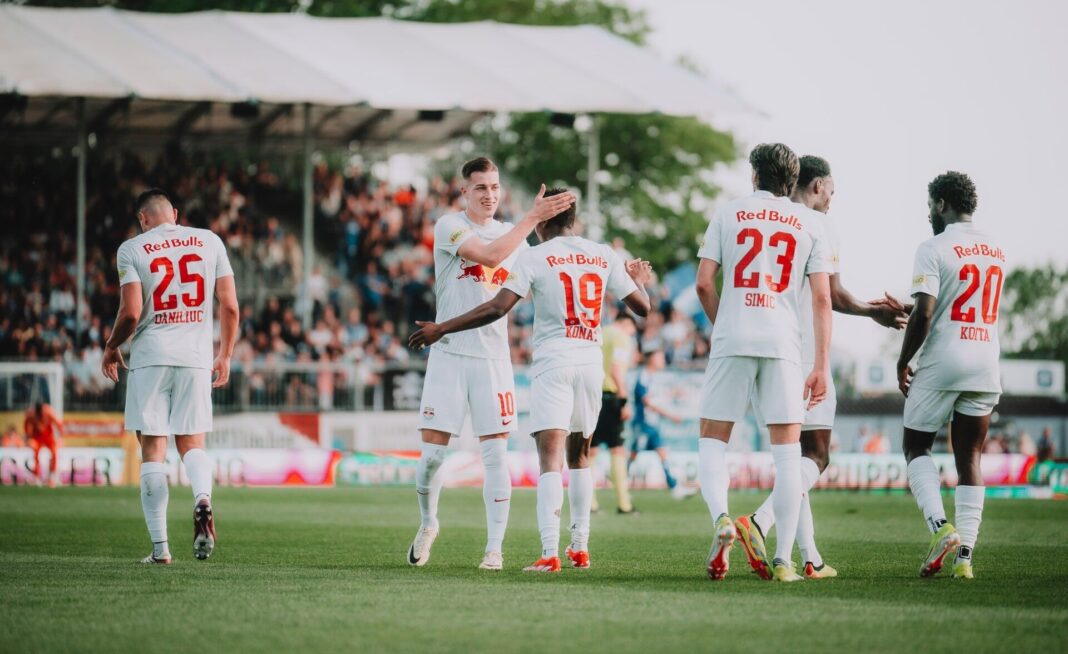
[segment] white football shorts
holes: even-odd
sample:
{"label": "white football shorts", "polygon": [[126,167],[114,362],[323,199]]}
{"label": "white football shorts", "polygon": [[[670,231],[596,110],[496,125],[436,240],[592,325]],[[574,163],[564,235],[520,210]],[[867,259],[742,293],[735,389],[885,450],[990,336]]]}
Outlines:
{"label": "white football shorts", "polygon": [[591,437],[596,425],[601,406],[604,371],[600,366],[581,365],[552,368],[541,373],[531,381],[531,395],[530,430],[531,434],[550,429],[565,430],[571,433],[580,433],[586,438]]}
{"label": "white football shorts", "polygon": [[517,428],[513,369],[510,361],[460,355],[433,349],[429,355],[423,387],[419,429],[429,429],[459,435],[466,418],[470,413],[473,435],[478,437],[515,432]]}
{"label": "white football shorts", "polygon": [[743,419],[751,401],[758,416],[763,418],[764,424],[802,424],[805,417],[804,384],[805,376],[800,363],[774,358],[732,356],[709,358],[701,390],[701,418],[726,422],[738,422]]}
{"label": "white football shorts", "polygon": [[149,366],[130,370],[128,374],[125,413],[125,429],[138,431],[145,435],[163,436],[172,435],[188,435],[210,432],[213,427],[213,418],[211,392],[212,373],[211,369],[169,366]]}
{"label": "white football shorts", "polygon": [[978,417],[990,415],[999,401],[1000,393],[988,392],[934,390],[913,385],[909,389],[904,408],[904,426],[909,429],[924,432],[936,432],[950,420],[954,412],[969,416]]}

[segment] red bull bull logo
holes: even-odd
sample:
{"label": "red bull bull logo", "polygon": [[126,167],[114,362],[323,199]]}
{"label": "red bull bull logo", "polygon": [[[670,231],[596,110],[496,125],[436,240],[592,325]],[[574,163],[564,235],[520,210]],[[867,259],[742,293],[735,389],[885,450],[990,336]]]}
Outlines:
{"label": "red bull bull logo", "polygon": [[466,261],[461,261],[461,274],[456,279],[464,279],[468,278],[478,282],[486,282],[486,277],[482,264],[475,263],[468,265]]}

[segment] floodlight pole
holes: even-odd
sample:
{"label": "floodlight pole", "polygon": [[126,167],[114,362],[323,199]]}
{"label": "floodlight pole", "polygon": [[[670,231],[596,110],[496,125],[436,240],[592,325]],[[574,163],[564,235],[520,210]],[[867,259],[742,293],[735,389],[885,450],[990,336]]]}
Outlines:
{"label": "floodlight pole", "polygon": [[593,238],[600,240],[604,238],[605,226],[600,209],[600,198],[598,178],[600,155],[599,122],[597,114],[590,114],[590,125],[587,142],[587,195],[589,222]]}
{"label": "floodlight pole", "polygon": [[76,233],[77,243],[76,266],[77,270],[76,279],[76,314],[75,318],[76,330],[74,340],[77,345],[85,326],[84,320],[86,281],[86,176],[88,141],[87,136],[86,103],[84,97],[77,100],[78,114],[77,172],[76,189]]}
{"label": "floodlight pole", "polygon": [[309,284],[312,267],[312,260],[314,252],[313,241],[313,214],[312,207],[313,195],[312,172],[312,153],[313,147],[311,129],[311,107],[310,103],[304,103],[303,110],[303,198],[303,271],[301,288],[302,312],[302,320],[305,331],[311,328],[312,312]]}

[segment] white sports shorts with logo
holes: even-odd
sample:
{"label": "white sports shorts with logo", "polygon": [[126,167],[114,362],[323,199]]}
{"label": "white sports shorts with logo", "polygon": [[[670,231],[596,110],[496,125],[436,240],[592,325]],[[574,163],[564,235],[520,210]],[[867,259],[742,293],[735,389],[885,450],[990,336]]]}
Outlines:
{"label": "white sports shorts with logo", "polygon": [[186,435],[210,432],[213,427],[213,418],[211,393],[212,371],[208,369],[187,367],[163,366],[149,366],[131,370],[128,374],[125,413],[125,429],[138,431],[145,435],[163,436],[172,435]]}
{"label": "white sports shorts with logo", "polygon": [[764,424],[802,424],[805,418],[804,377],[800,363],[782,359],[758,357],[730,356],[709,359],[701,391],[701,418],[726,422],[739,422],[744,418],[748,407],[752,404],[758,416],[762,416]]}
{"label": "white sports shorts with logo", "polygon": [[[828,373],[827,393],[824,400],[810,410],[806,409],[802,427],[802,431],[821,430],[832,430],[837,408],[837,398],[836,389],[832,375]],[[802,374],[806,376],[810,373],[813,367],[811,363],[802,363]]]}
{"label": "white sports shorts with logo", "polygon": [[954,412],[967,416],[980,417],[990,415],[999,401],[1000,393],[988,392],[932,390],[911,384],[904,408],[904,426],[909,429],[924,432],[936,432],[950,421]]}
{"label": "white sports shorts with logo", "polygon": [[601,407],[604,372],[601,366],[580,365],[552,368],[541,373],[532,380],[531,395],[530,430],[532,434],[546,430],[565,430],[571,433],[580,433],[586,438],[592,436]]}
{"label": "white sports shorts with logo", "polygon": [[466,418],[470,414],[473,435],[479,437],[517,431],[513,368],[510,361],[459,355],[432,349],[428,360],[423,388],[419,429],[431,429],[459,436]]}

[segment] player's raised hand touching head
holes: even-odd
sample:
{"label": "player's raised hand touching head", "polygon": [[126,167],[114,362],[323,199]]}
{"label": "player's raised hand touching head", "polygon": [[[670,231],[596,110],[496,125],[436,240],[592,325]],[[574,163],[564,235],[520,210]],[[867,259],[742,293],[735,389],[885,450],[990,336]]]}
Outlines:
{"label": "player's raised hand touching head", "polygon": [[535,198],[533,207],[527,215],[534,218],[539,222],[543,222],[552,218],[565,210],[576,201],[576,197],[573,192],[568,191],[554,195],[546,196],[546,187],[543,183],[540,188],[539,192]]}

